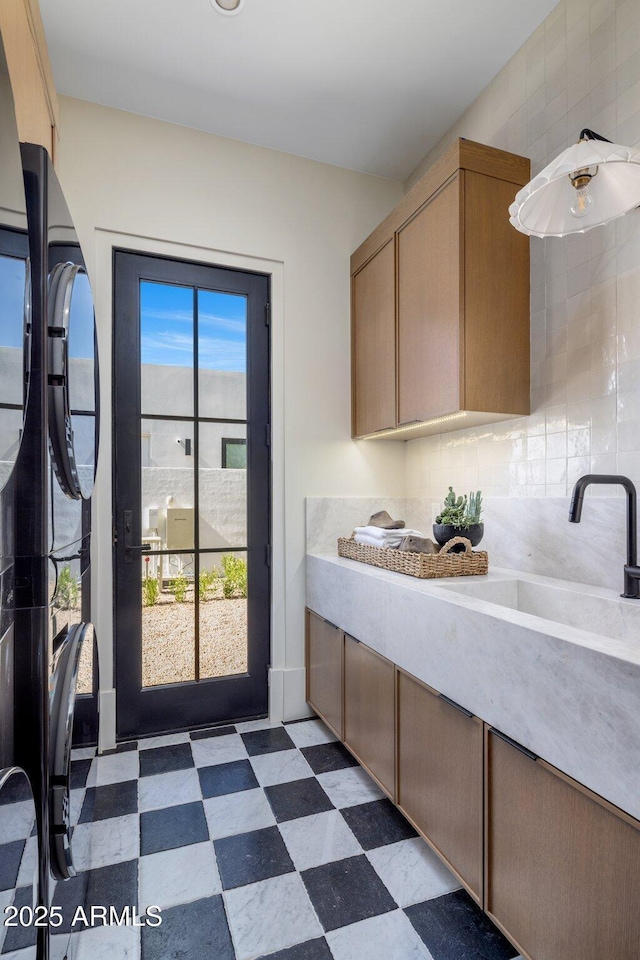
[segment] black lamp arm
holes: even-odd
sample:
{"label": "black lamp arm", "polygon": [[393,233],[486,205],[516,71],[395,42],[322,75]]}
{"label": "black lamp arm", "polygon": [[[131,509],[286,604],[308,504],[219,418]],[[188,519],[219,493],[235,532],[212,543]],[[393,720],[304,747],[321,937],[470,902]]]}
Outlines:
{"label": "black lamp arm", "polygon": [[612,141],[596,133],[588,128],[583,128],[580,134],[579,139],[580,141],[585,140],[598,140],[611,143]]}

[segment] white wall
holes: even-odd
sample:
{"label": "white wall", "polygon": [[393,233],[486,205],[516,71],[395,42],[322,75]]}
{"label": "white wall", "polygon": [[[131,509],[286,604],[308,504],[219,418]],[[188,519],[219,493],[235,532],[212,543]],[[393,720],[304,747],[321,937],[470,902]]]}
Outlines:
{"label": "white wall", "polygon": [[[443,497],[451,482],[461,492],[480,487],[489,497],[565,497],[576,479],[584,473],[624,473],[640,484],[640,210],[613,223],[569,239],[531,239],[531,338],[532,414],[529,418],[407,442],[407,494],[416,497]],[[534,174],[577,139],[583,126],[629,147],[640,144],[640,0],[563,0],[414,172],[407,185],[411,185],[459,135],[530,157]],[[619,488],[591,488],[598,496],[620,495]]]}
{"label": "white wall", "polygon": [[97,634],[100,642],[103,725],[101,741],[105,747],[112,737],[111,508],[110,472],[111,244],[274,272],[273,361],[274,415],[274,584],[272,712],[290,718],[303,712],[304,498],[313,494],[354,496],[387,492],[399,496],[404,493],[404,452],[401,444],[353,443],[350,438],[349,255],[399,200],[403,187],[397,183],[71,99],[61,97],[61,135],[58,171],[85,251],[96,298],[101,353],[104,426],[96,503],[95,576]]}

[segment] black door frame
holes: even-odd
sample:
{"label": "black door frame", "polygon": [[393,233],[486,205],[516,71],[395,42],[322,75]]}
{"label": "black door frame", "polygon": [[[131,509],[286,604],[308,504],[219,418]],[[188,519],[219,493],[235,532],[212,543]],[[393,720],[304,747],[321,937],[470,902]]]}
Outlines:
{"label": "black door frame", "polygon": [[[263,716],[268,713],[268,679],[271,633],[271,516],[269,275],[113,247],[114,308],[113,334],[113,502],[114,646],[117,738],[121,739]],[[248,670],[246,674],[142,688],[141,654],[141,563],[124,564],[124,510],[132,511],[134,544],[141,544],[140,354],[139,311],[140,282],[145,280],[242,295],[247,298],[247,470]],[[195,498],[195,554],[199,549],[198,502]]]}

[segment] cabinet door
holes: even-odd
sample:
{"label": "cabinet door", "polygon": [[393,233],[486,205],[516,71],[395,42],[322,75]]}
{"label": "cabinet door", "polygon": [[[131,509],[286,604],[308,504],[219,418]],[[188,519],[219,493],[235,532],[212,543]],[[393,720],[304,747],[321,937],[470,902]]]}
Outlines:
{"label": "cabinet door", "polygon": [[393,799],[395,794],[395,665],[350,636],[345,635],[344,718],[344,742]]}
{"label": "cabinet door", "polygon": [[481,904],[482,888],[483,828],[482,817],[483,791],[483,722],[448,702],[404,672],[398,672],[398,768],[397,804],[435,849],[452,867],[477,901]]}
{"label": "cabinet door", "polygon": [[534,960],[637,960],[640,940],[640,824],[617,813],[589,792],[542,762],[491,732],[488,736],[487,829],[487,879],[485,909]]}
{"label": "cabinet door", "polygon": [[395,271],[394,242],[393,238],[366,263],[352,279],[352,316],[353,428],[354,436],[361,436],[396,425],[396,377],[395,316]]}
{"label": "cabinet door", "polygon": [[311,611],[307,611],[307,635],[306,668],[307,700],[312,708],[318,713],[338,737],[342,739],[343,720],[342,713],[343,681],[343,635],[341,630]]}
{"label": "cabinet door", "polygon": [[465,245],[465,367],[464,406],[470,410],[528,414],[530,409],[530,355],[529,240],[512,226],[504,212],[512,201],[517,185],[478,173],[464,171]]}
{"label": "cabinet door", "polygon": [[58,125],[58,103],[38,0],[3,0],[0,4],[0,27],[15,106],[19,137],[21,141],[34,143],[44,146],[52,158],[55,158],[56,132]]}
{"label": "cabinet door", "polygon": [[402,423],[428,419],[456,411],[460,408],[460,398],[462,277],[461,208],[461,184],[459,175],[448,182],[398,233],[398,421]]}

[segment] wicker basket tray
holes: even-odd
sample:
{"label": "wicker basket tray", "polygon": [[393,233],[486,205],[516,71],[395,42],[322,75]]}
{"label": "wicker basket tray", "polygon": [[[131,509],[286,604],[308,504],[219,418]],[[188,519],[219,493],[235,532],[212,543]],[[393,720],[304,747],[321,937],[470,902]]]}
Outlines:
{"label": "wicker basket tray", "polygon": [[[455,537],[443,546],[438,554],[431,555],[394,549],[382,548],[356,543],[353,538],[338,538],[338,552],[339,556],[359,561],[370,565],[424,579],[480,575],[488,573],[488,553],[484,551],[473,552],[470,541],[463,537]],[[465,544],[465,551],[460,553],[450,553],[451,548],[458,543]]]}

